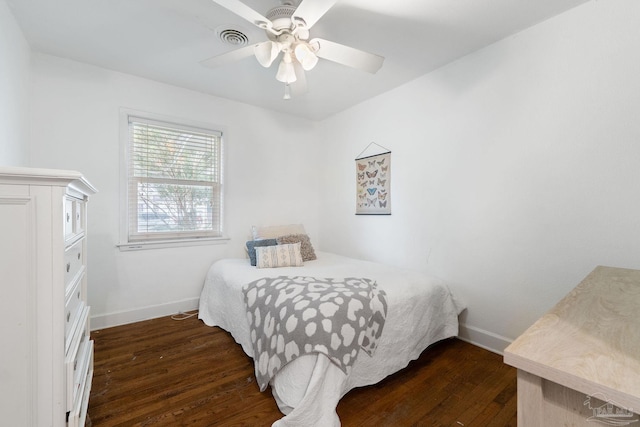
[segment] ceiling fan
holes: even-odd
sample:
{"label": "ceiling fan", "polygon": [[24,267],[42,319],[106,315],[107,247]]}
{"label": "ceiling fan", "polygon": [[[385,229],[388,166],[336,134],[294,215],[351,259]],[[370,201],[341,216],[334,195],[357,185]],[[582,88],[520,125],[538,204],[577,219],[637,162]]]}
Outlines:
{"label": "ceiling fan", "polygon": [[309,30],[338,0],[302,0],[296,8],[292,0],[283,0],[281,5],[271,9],[263,16],[239,0],[212,0],[265,31],[268,40],[238,49],[201,61],[202,65],[212,68],[253,55],[263,67],[269,68],[282,52],[276,76],[277,81],[285,83],[285,92],[284,99],[291,99],[290,84],[295,82],[302,87],[301,92],[305,91],[306,81],[304,72],[313,69],[320,58],[328,60],[371,73],[376,73],[381,67],[384,61],[383,57],[340,44],[319,38],[310,39]]}

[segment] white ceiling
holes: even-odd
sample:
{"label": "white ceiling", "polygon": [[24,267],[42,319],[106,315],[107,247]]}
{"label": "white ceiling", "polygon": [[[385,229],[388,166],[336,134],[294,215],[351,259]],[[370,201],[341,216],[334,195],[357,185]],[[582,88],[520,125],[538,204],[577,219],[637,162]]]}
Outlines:
{"label": "white ceiling", "polygon": [[[465,55],[587,1],[577,0],[340,0],[312,29],[310,34],[386,57],[382,70],[373,75],[324,60],[307,73],[308,92],[287,101],[282,99],[284,85],[275,79],[277,62],[268,69],[262,68],[252,56],[214,69],[204,67],[198,62],[237,48],[221,41],[216,33],[221,29],[241,30],[252,43],[267,40],[263,31],[209,0],[6,0],[33,50],[79,61],[258,106],[315,120],[319,120],[400,85]],[[246,4],[263,15],[271,8],[281,3],[277,0],[243,0]]]}

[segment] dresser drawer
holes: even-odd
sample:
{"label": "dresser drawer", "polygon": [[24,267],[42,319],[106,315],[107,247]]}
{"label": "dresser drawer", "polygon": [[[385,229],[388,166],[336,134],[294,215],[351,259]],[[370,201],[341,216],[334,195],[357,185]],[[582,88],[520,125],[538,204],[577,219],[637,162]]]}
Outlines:
{"label": "dresser drawer", "polygon": [[84,217],[85,202],[77,200],[74,203],[74,209],[73,207],[74,215],[74,221],[73,228],[75,234],[81,234],[84,230],[84,223],[85,215]]}
{"label": "dresser drawer", "polygon": [[70,345],[71,344],[72,334],[77,325],[80,315],[85,304],[82,295],[82,275],[77,278],[69,293],[66,295],[65,310],[65,354],[67,353]]}
{"label": "dresser drawer", "polygon": [[90,341],[88,335],[84,334],[77,352],[75,358],[71,359],[67,359],[66,363],[67,403],[67,410],[71,412],[77,401],[78,395],[82,389],[91,357],[92,357],[91,353],[93,341]]}
{"label": "dresser drawer", "polygon": [[68,289],[72,284],[77,275],[83,270],[84,263],[83,244],[85,239],[81,239],[73,245],[65,250],[64,261],[65,289]]}
{"label": "dresser drawer", "polygon": [[66,410],[71,411],[75,403],[77,394],[80,389],[80,383],[83,382],[83,375],[86,375],[86,369],[88,357],[87,353],[89,340],[89,333],[87,328],[89,316],[90,307],[84,306],[70,340],[71,344],[65,358],[65,369],[66,387],[65,391],[66,397]]}
{"label": "dresser drawer", "polygon": [[67,427],[84,427],[86,419],[94,369],[93,366],[93,341],[88,341],[86,346],[87,350],[85,354],[86,358],[82,379],[79,384],[78,393],[76,394],[73,406],[69,412]]}
{"label": "dresser drawer", "polygon": [[75,238],[83,233],[85,228],[85,201],[67,196],[64,203],[64,219],[65,241],[68,242],[72,242]]}
{"label": "dresser drawer", "polygon": [[64,203],[64,230],[65,240],[67,240],[74,235],[74,199],[66,197]]}

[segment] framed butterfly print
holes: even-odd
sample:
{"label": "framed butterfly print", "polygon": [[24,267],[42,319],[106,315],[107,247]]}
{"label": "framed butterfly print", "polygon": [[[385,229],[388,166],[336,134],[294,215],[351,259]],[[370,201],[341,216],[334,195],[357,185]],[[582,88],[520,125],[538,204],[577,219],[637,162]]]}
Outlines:
{"label": "framed butterfly print", "polygon": [[391,215],[390,181],[391,170],[390,166],[391,158],[391,152],[379,154],[356,159],[356,215]]}

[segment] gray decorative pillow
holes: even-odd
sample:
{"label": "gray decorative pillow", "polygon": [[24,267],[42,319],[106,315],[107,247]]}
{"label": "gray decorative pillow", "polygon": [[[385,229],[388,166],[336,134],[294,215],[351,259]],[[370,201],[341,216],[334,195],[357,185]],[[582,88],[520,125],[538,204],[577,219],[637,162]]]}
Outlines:
{"label": "gray decorative pillow", "polygon": [[255,240],[247,241],[246,244],[247,249],[250,260],[252,266],[256,266],[257,261],[256,256],[256,252],[255,247],[274,246],[278,244],[276,239],[263,239],[261,240]]}
{"label": "gray decorative pillow", "polygon": [[303,261],[308,261],[317,259],[314,249],[310,241],[310,238],[305,234],[291,234],[289,235],[281,236],[276,239],[278,244],[291,244],[301,242],[301,253]]}

